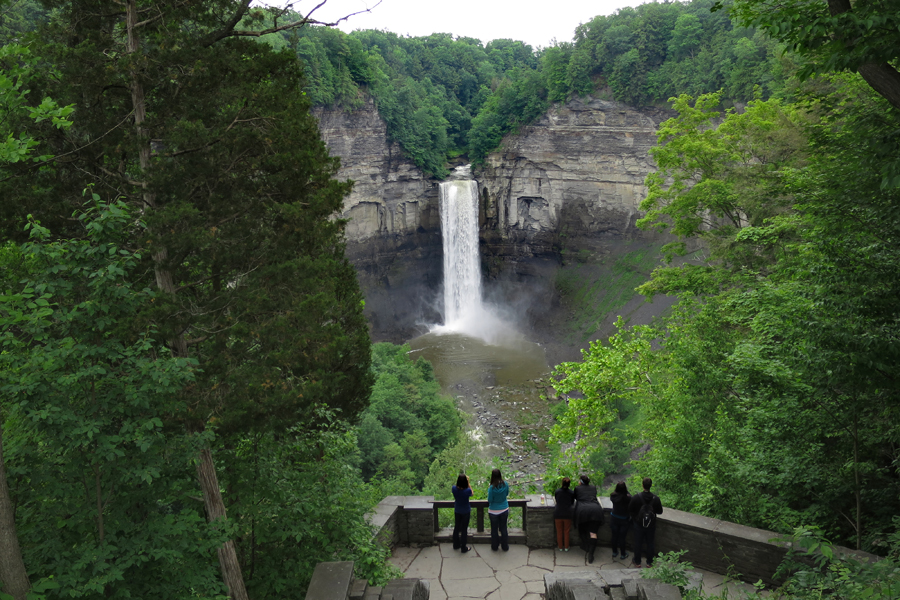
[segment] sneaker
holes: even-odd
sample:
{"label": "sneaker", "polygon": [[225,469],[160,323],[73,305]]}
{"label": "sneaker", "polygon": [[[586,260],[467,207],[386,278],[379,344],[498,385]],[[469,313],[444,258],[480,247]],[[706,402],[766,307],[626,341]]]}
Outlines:
{"label": "sneaker", "polygon": [[562,551],[567,552],[569,552],[570,549],[568,548],[566,548]]}
{"label": "sneaker", "polygon": [[471,547],[467,546],[461,549],[461,553],[466,553],[470,551],[471,549]]}
{"label": "sneaker", "polygon": [[612,558],[614,559],[618,558],[618,552],[613,552],[612,554]]}
{"label": "sneaker", "polygon": [[633,568],[639,569],[643,567],[642,566],[641,564],[632,562],[631,565],[632,569]]}
{"label": "sneaker", "polygon": [[627,553],[623,552],[620,557],[622,560],[627,559],[629,555]]}
{"label": "sneaker", "polygon": [[562,548],[558,548],[559,553],[560,552],[562,552],[565,550]]}

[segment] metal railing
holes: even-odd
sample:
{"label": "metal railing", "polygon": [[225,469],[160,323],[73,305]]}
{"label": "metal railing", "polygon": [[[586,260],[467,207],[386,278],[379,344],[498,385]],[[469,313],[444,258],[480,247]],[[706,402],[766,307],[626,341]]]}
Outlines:
{"label": "metal railing", "polygon": [[[482,534],[485,530],[484,523],[485,514],[488,504],[488,500],[470,500],[470,506],[476,510],[476,531]],[[440,529],[438,510],[442,508],[454,508],[455,504],[453,500],[432,500],[433,508],[434,531],[438,532]],[[527,512],[525,509],[529,501],[526,499],[510,499],[508,502],[510,509],[515,508],[522,508],[522,531],[527,530],[527,525],[526,518]]]}

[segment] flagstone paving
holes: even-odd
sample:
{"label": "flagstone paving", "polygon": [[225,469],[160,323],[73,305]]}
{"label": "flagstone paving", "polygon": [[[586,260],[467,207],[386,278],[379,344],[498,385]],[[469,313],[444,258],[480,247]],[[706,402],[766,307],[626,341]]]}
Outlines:
{"label": "flagstone paving", "polygon": [[[474,544],[471,551],[465,554],[453,550],[451,544],[443,543],[439,545],[420,548],[396,547],[390,561],[408,576],[429,580],[431,589],[430,600],[542,600],[544,591],[544,574],[551,572],[573,572],[593,570],[629,570],[637,577],[641,571],[630,568],[631,559],[612,559],[609,548],[597,548],[594,564],[587,564],[585,553],[576,547],[565,553],[549,549],[530,549],[522,545],[511,545],[509,552],[491,551],[489,544]],[[721,594],[727,586],[728,598],[738,600],[744,597],[743,591],[752,591],[752,586],[737,582],[726,582],[724,576],[698,569],[703,576],[703,589],[708,594]]]}

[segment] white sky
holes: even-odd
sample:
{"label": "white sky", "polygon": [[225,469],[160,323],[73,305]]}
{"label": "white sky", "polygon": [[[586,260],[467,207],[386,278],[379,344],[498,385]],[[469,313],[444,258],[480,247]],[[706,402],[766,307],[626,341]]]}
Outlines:
{"label": "white sky", "polygon": [[[484,44],[493,39],[506,38],[523,41],[534,48],[550,46],[554,38],[560,42],[572,41],[576,27],[598,15],[610,15],[620,7],[641,5],[645,0],[512,0],[461,0],[438,2],[431,0],[384,0],[376,7],[377,0],[327,0],[326,4],[313,15],[320,21],[330,21],[350,13],[372,7],[371,12],[357,15],[339,26],[345,33],[357,29],[382,29],[401,35],[426,36],[432,33],[450,33],[457,37],[470,37],[480,39]],[[306,0],[295,3],[295,11],[306,13],[321,0]]]}

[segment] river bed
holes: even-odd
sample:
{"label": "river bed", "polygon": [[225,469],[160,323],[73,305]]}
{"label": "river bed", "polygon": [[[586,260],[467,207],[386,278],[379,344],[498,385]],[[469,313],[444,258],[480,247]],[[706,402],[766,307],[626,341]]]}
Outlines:
{"label": "river bed", "polygon": [[502,336],[491,338],[490,342],[458,332],[442,332],[437,330],[409,341],[411,358],[422,356],[431,362],[443,392],[456,399],[458,408],[468,415],[468,425],[470,436],[480,444],[485,456],[499,456],[511,465],[513,471],[508,477],[514,481],[541,483],[538,477],[544,473],[547,438],[552,421],[547,398],[555,398],[548,376],[551,370],[547,363],[543,347],[512,331]]}

